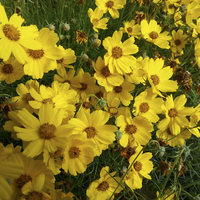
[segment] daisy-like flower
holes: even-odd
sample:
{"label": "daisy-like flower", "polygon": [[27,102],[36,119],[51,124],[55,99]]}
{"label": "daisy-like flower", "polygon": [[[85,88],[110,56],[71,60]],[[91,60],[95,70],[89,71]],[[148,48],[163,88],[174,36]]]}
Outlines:
{"label": "daisy-like flower", "polygon": [[171,38],[171,36],[168,36],[169,33],[165,31],[166,32],[161,33],[161,28],[157,23],[155,20],[151,20],[149,24],[148,24],[147,20],[142,20],[141,25],[141,30],[143,38],[152,43],[153,43],[159,47],[164,49],[168,49],[170,48],[168,40],[169,41]]}
{"label": "daisy-like flower", "polygon": [[95,149],[95,145],[91,140],[87,140],[86,135],[82,135],[81,138],[79,134],[76,135],[72,135],[67,142],[66,146],[64,150],[63,157],[63,161],[62,168],[64,169],[67,174],[68,170],[70,174],[76,176],[78,172],[79,173],[84,173],[86,169],[88,164],[92,162],[94,158],[94,153],[93,149]]}
{"label": "daisy-like flower", "polygon": [[122,9],[126,3],[126,0],[95,0],[95,3],[101,11],[102,9],[105,14],[108,10],[113,19],[119,18],[119,14],[118,9]]}
{"label": "daisy-like flower", "polygon": [[181,95],[175,98],[175,100],[174,101],[172,95],[171,95],[166,98],[166,102],[164,103],[165,109],[166,110],[165,113],[166,118],[162,120],[158,123],[158,129],[160,129],[163,131],[167,129],[168,126],[170,131],[173,135],[178,135],[181,131],[181,127],[183,128],[188,126],[189,124],[189,122],[186,116],[193,115],[194,111],[193,107],[184,107],[185,104],[187,100],[188,99],[184,96],[186,95]]}
{"label": "daisy-like flower", "polygon": [[159,58],[155,60],[151,59],[147,60],[147,62],[145,62],[147,74],[148,74],[148,80],[152,88],[153,93],[155,93],[161,96],[162,96],[161,92],[175,92],[177,89],[178,88],[177,81],[169,80],[168,80],[173,74],[172,70],[169,66],[163,68],[164,64],[164,60],[160,58],[159,60]]}
{"label": "daisy-like flower", "polygon": [[138,38],[139,35],[140,37],[141,33],[141,29],[139,24],[135,24],[135,20],[133,20],[129,22],[123,22],[124,26],[124,28],[120,28],[120,31],[124,32],[122,33],[126,33],[129,35],[127,36],[132,36]]}
{"label": "daisy-like flower", "polygon": [[42,78],[44,73],[46,73],[57,68],[57,61],[55,60],[59,60],[62,59],[62,52],[59,48],[55,46],[59,39],[56,33],[55,33],[47,28],[44,28],[39,31],[39,35],[36,39],[36,41],[40,42],[42,44],[42,48],[38,50],[26,49],[29,60],[28,63],[24,65],[24,73],[30,76],[32,76],[32,78],[37,79]]}
{"label": "daisy-like flower", "polygon": [[120,127],[120,131],[122,131],[123,132],[122,137],[119,141],[121,146],[125,147],[128,145],[129,139],[134,139],[136,145],[146,145],[149,141],[151,138],[151,131],[153,131],[153,126],[145,117],[139,116],[132,118],[131,114],[129,110],[127,110],[125,116],[121,115],[118,117],[117,118],[117,126]]}
{"label": "daisy-like flower", "polygon": [[24,141],[30,142],[29,143],[26,147],[23,152],[24,154],[25,155],[29,157],[33,157],[38,155],[44,151],[45,149],[49,152],[53,152],[57,151],[59,147],[64,147],[67,141],[67,136],[71,135],[70,134],[70,130],[69,132],[71,126],[67,125],[61,125],[62,121],[64,117],[64,110],[62,109],[53,109],[53,105],[48,103],[43,105],[40,109],[38,114],[39,118],[40,119],[38,119],[31,114],[25,109],[22,109],[22,111],[19,111],[18,116],[24,128],[16,126],[15,125],[14,129],[17,133],[17,137],[22,139]]}
{"label": "daisy-like flower", "polygon": [[134,42],[134,37],[131,37],[122,43],[121,41],[123,33],[121,32],[123,31],[115,31],[112,37],[108,37],[103,40],[103,45],[106,50],[108,50],[108,52],[104,55],[105,63],[106,67],[107,66],[107,64],[109,69],[112,74],[116,71],[121,74],[128,73],[132,72],[131,71],[130,67],[135,60],[135,58],[129,54],[134,54],[138,52],[138,48],[137,45],[133,44]]}
{"label": "daisy-like flower", "polygon": [[162,113],[163,109],[162,107],[164,103],[162,98],[156,98],[157,94],[155,94],[153,93],[151,88],[148,89],[141,93],[135,98],[135,102],[133,106],[135,108],[133,111],[133,112],[135,116],[139,115],[144,117],[148,119],[151,123],[152,122],[156,123],[159,119],[158,114]]}
{"label": "daisy-like flower", "polygon": [[96,144],[96,148],[94,150],[94,156],[98,156],[103,152],[101,151],[107,149],[109,144],[112,144],[115,139],[115,135],[114,132],[118,130],[117,129],[114,125],[105,125],[105,124],[109,119],[109,114],[106,112],[99,110],[97,110],[91,113],[91,114],[83,109],[81,109],[77,114],[77,118],[73,118],[69,120],[69,124],[74,126],[73,133],[71,134],[85,134],[88,140],[90,140],[94,143]]}
{"label": "daisy-like flower", "polygon": [[105,24],[109,21],[108,20],[107,18],[102,18],[103,14],[103,11],[101,10],[97,7],[94,11],[90,8],[89,7],[88,13],[89,19],[90,17],[90,22],[92,23],[94,31],[98,32],[98,29],[107,29],[107,24]]}
{"label": "daisy-like flower", "polygon": [[79,30],[77,30],[76,33],[76,42],[81,44],[82,42],[86,43],[88,38],[86,33]]}
{"label": "daisy-like flower", "polygon": [[16,80],[20,80],[24,74],[23,69],[22,63],[21,65],[14,57],[10,57],[9,60],[4,62],[4,64],[0,64],[0,82],[4,80],[8,84],[10,84],[16,81]]}
{"label": "daisy-like flower", "polygon": [[94,75],[94,76],[97,80],[99,85],[104,86],[107,92],[113,90],[113,86],[118,86],[122,84],[124,80],[123,76],[116,72],[115,72],[112,74],[111,74],[108,66],[105,66],[105,64],[101,57],[99,56],[97,59],[96,64],[94,61],[93,64],[94,68],[96,72]]}
{"label": "daisy-like flower", "polygon": [[[114,191],[116,192],[117,193],[121,192],[123,189],[121,186],[121,185],[117,188],[117,187],[119,184],[117,183],[121,181],[121,178],[119,177],[114,177],[117,172],[116,171],[111,173],[109,173],[109,167],[107,166],[103,168],[102,168],[100,172],[100,179],[93,181],[90,185],[86,192],[87,198],[88,196],[90,200],[100,200],[104,199],[105,200],[110,198]],[[114,195],[113,195],[111,199],[114,199]],[[115,191],[116,187],[117,189],[116,191]]]}
{"label": "daisy-like flower", "polygon": [[21,26],[24,21],[24,19],[16,13],[11,16],[9,20],[8,19],[4,8],[0,3],[0,54],[0,58],[4,59],[3,60],[3,61],[7,61],[10,57],[12,53],[15,57],[19,63],[23,64],[28,61],[28,58],[24,49],[24,47],[26,48],[33,49],[37,49],[41,48],[41,44],[39,42],[35,41],[35,39],[38,35],[38,30],[36,26],[35,25],[25,26]]}
{"label": "daisy-like flower", "polygon": [[176,54],[178,53],[183,54],[183,48],[184,48],[186,43],[187,43],[186,39],[187,37],[188,36],[183,34],[183,30],[179,29],[178,31],[173,30],[172,33],[172,37],[171,42],[170,40],[172,46],[171,48],[172,52]]}
{"label": "daisy-like flower", "polygon": [[121,85],[117,86],[114,86],[112,91],[110,92],[108,92],[107,97],[109,99],[113,99],[117,97],[121,101],[123,105],[128,106],[130,103],[132,99],[133,101],[133,96],[129,93],[135,89],[135,85],[131,83],[126,80],[124,80],[124,81]]}

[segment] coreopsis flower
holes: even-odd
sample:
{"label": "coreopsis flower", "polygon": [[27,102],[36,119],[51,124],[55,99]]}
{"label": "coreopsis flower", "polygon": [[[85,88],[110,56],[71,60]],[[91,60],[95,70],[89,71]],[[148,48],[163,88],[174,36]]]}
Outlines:
{"label": "coreopsis flower", "polygon": [[170,40],[172,46],[171,48],[172,52],[176,54],[178,53],[183,54],[183,48],[184,48],[186,43],[187,43],[186,39],[187,37],[188,36],[183,34],[183,30],[179,29],[178,31],[173,30],[172,33],[172,37],[171,42]]}
{"label": "coreopsis flower", "polygon": [[135,20],[131,20],[130,22],[123,22],[124,26],[123,28],[120,28],[120,31],[124,32],[122,33],[127,33],[129,37],[132,36],[138,38],[139,35],[140,37],[141,33],[141,29],[139,24],[135,24]]}
{"label": "coreopsis flower", "polygon": [[182,20],[181,21],[182,17],[182,13],[178,8],[174,15],[174,23],[177,28],[179,25],[183,26],[184,24]]}
{"label": "coreopsis flower", "polygon": [[159,119],[158,114],[162,113],[163,109],[162,107],[164,103],[163,99],[161,98],[156,98],[157,94],[155,94],[153,93],[151,88],[148,89],[141,93],[135,98],[135,102],[133,106],[134,108],[133,113],[135,116],[140,115],[138,116],[142,116],[146,118],[151,122],[152,122],[156,123]]}
{"label": "coreopsis flower", "polygon": [[120,74],[116,72],[115,72],[112,74],[111,74],[108,66],[106,66],[104,60],[99,56],[97,59],[96,63],[94,62],[93,61],[94,70],[97,72],[94,75],[94,76],[98,82],[99,85],[104,86],[107,92],[110,91],[112,91],[113,87],[114,86],[118,86],[122,84],[124,80],[123,76]]}
{"label": "coreopsis flower", "polygon": [[135,60],[135,58],[129,54],[134,54],[138,52],[138,48],[137,45],[133,44],[134,43],[134,39],[135,38],[131,37],[122,43],[121,41],[123,33],[120,31],[115,31],[112,37],[108,37],[103,40],[103,45],[106,50],[108,50],[108,52],[104,55],[105,63],[106,67],[108,64],[108,67],[110,71],[112,74],[116,71],[121,74],[132,72],[130,68]]}
{"label": "coreopsis flower", "polygon": [[[112,196],[114,191],[117,193],[121,192],[123,189],[121,185],[118,188],[117,187],[118,186],[121,179],[120,177],[114,177],[117,172],[116,171],[111,173],[109,173],[109,167],[107,166],[105,167],[103,167],[100,172],[100,179],[93,181],[88,188],[86,192],[87,197],[91,200],[97,200],[108,199],[114,199],[114,195]],[[117,190],[115,191],[116,187],[117,188]]]}
{"label": "coreopsis flower", "polygon": [[117,118],[117,126],[120,127],[120,131],[122,131],[123,132],[122,137],[119,141],[120,145],[124,147],[125,147],[128,145],[129,139],[133,139],[133,137],[136,144],[137,145],[146,145],[149,141],[151,138],[151,131],[153,131],[153,126],[145,117],[139,116],[132,118],[131,114],[129,110],[127,110],[125,116],[121,115],[118,117]]}
{"label": "coreopsis flower", "polygon": [[107,149],[109,144],[112,144],[115,139],[115,135],[114,132],[118,130],[117,129],[114,125],[108,125],[104,124],[109,120],[109,114],[106,112],[101,110],[97,110],[91,113],[91,114],[86,111],[82,108],[77,114],[77,118],[71,118],[68,123],[69,124],[74,126],[74,128],[72,134],[85,134],[88,140],[91,140],[96,146],[94,150],[94,156],[98,156],[103,152],[101,151]]}
{"label": "coreopsis flower", "polygon": [[124,80],[124,81],[121,85],[117,86],[114,86],[112,91],[108,92],[107,94],[107,98],[109,99],[113,99],[117,97],[121,101],[123,105],[128,106],[130,103],[132,99],[133,101],[133,96],[129,93],[135,89],[135,85],[131,83],[126,80]]}
{"label": "coreopsis flower", "polygon": [[94,158],[94,153],[93,149],[95,149],[95,145],[91,140],[87,140],[86,135],[79,136],[81,135],[77,134],[76,135],[72,135],[68,140],[64,149],[63,156],[63,160],[62,167],[65,171],[67,174],[68,172],[72,175],[76,176],[78,172],[79,173],[84,173],[86,169],[88,164],[92,162]]}
{"label": "coreopsis flower", "polygon": [[181,95],[175,98],[175,100],[174,101],[172,95],[171,95],[166,98],[166,102],[164,103],[165,109],[165,114],[166,118],[162,120],[158,123],[158,129],[160,129],[160,131],[163,131],[167,129],[168,126],[170,131],[173,135],[178,135],[181,131],[181,127],[183,128],[188,126],[189,124],[189,122],[187,118],[185,117],[188,116],[193,115],[194,111],[193,107],[184,107],[185,104],[187,100],[188,99],[184,96],[186,95]]}
{"label": "coreopsis flower", "polygon": [[42,105],[38,112],[39,119],[38,119],[31,114],[25,109],[22,109],[22,110],[18,112],[18,117],[20,118],[21,124],[24,126],[22,127],[15,126],[14,129],[16,133],[17,131],[17,137],[25,141],[29,142],[27,146],[25,148],[23,152],[25,156],[32,157],[37,156],[45,150],[49,152],[53,152],[57,151],[59,147],[64,147],[67,141],[67,136],[71,135],[70,134],[71,126],[67,125],[61,125],[62,121],[64,117],[64,110],[62,109],[53,109],[53,105],[49,103]]}
{"label": "coreopsis flower", "polygon": [[94,11],[90,8],[88,10],[88,15],[90,19],[91,24],[92,23],[94,31],[98,32],[98,29],[107,29],[107,24],[105,24],[109,21],[108,20],[107,18],[102,18],[104,12],[97,7]]}
{"label": "coreopsis flower", "polygon": [[35,99],[30,95],[30,91],[29,91],[32,87],[37,92],[39,92],[39,82],[38,82],[34,80],[30,80],[26,82],[25,85],[22,83],[18,84],[17,89],[16,87],[16,91],[19,96],[16,96],[12,98],[13,103],[14,102],[17,102],[17,108],[20,109],[25,108],[31,113],[33,112],[33,108],[29,105],[29,101],[33,101]]}
{"label": "coreopsis flower", "polygon": [[81,44],[82,42],[86,43],[88,38],[86,33],[79,30],[77,30],[76,33],[76,42]]}
{"label": "coreopsis flower", "polygon": [[170,34],[166,31],[162,33],[161,32],[161,28],[157,23],[155,20],[151,20],[148,25],[148,23],[147,20],[142,20],[141,25],[141,29],[142,37],[148,41],[149,42],[153,43],[159,47],[164,49],[168,49],[170,48],[169,43],[170,38],[171,40],[171,36],[167,35]]}
{"label": "coreopsis flower", "polygon": [[29,61],[24,66],[24,73],[27,75],[32,76],[32,78],[37,79],[42,78],[44,73],[46,73],[57,68],[57,64],[56,60],[58,60],[62,59],[62,52],[59,48],[55,46],[59,39],[57,34],[47,28],[44,28],[39,31],[39,35],[36,39],[36,41],[40,42],[42,46],[43,47],[37,50],[33,50],[29,48],[26,50]]}
{"label": "coreopsis flower", "polygon": [[169,66],[167,67],[162,67],[164,66],[164,62],[162,59],[158,59],[154,60],[152,59],[150,59],[145,62],[148,80],[152,88],[153,93],[155,93],[161,96],[162,96],[161,92],[174,92],[176,91],[178,87],[177,82],[172,80],[168,80],[173,74],[172,70]]}
{"label": "coreopsis flower", "polygon": [[119,14],[118,9],[122,9],[126,3],[126,0],[95,0],[96,7],[97,5],[99,9],[103,11],[103,13],[106,13],[108,11],[112,17],[112,18],[117,19],[115,18],[119,18]]}
{"label": "coreopsis flower", "polygon": [[16,80],[20,80],[24,74],[23,69],[23,65],[18,62],[14,57],[10,57],[7,62],[6,60],[4,63],[5,64],[0,64],[0,82],[6,80],[4,81],[8,84],[10,84],[16,81]]}
{"label": "coreopsis flower", "polygon": [[37,26],[33,25],[27,26],[21,26],[24,21],[22,17],[17,15],[16,13],[11,16],[9,20],[8,19],[4,8],[0,3],[0,58],[4,59],[3,60],[3,61],[7,61],[10,57],[12,53],[13,54],[19,63],[23,64],[28,61],[28,58],[24,48],[35,49],[33,50],[39,49],[41,48],[41,44],[39,42],[35,41],[35,39],[38,35],[38,31]]}

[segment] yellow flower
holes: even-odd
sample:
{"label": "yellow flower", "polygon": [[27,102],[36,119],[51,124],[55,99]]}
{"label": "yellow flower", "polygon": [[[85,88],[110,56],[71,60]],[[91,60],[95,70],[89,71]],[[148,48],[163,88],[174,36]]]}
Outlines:
{"label": "yellow flower", "polygon": [[[172,200],[176,199],[176,193],[172,191],[171,192],[168,188],[166,191],[165,189],[165,193],[157,200]],[[159,197],[159,192],[155,193],[157,194],[157,197]]]}
{"label": "yellow flower", "polygon": [[134,54],[138,52],[138,48],[137,45],[133,44],[134,43],[134,39],[135,38],[131,37],[122,43],[121,41],[123,33],[120,31],[115,31],[112,37],[108,37],[103,40],[103,45],[106,50],[108,50],[108,51],[104,56],[106,66],[107,64],[110,71],[112,74],[116,71],[121,74],[127,73],[131,72],[130,66],[132,66],[132,64],[135,60],[135,58],[129,54]]}
{"label": "yellow flower", "polygon": [[16,80],[20,80],[24,74],[23,69],[23,65],[19,63],[18,62],[14,57],[10,57],[9,60],[4,62],[4,64],[0,64],[0,82],[4,80],[8,84],[10,84],[16,81]]}
{"label": "yellow flower", "polygon": [[36,26],[35,25],[25,26],[22,27],[21,25],[24,21],[24,19],[16,13],[11,16],[9,20],[8,20],[4,7],[0,4],[0,58],[4,59],[3,60],[3,61],[7,61],[11,55],[12,52],[18,62],[23,64],[28,61],[28,58],[24,49],[24,48],[37,49],[41,48],[41,44],[38,42],[34,40],[38,35],[38,30]]}
{"label": "yellow flower", "polygon": [[105,14],[108,10],[113,19],[119,18],[119,14],[118,9],[122,9],[126,3],[126,0],[95,0],[95,4],[97,5],[99,9],[103,11]]}
{"label": "yellow flower", "polygon": [[36,41],[40,42],[42,44],[42,48],[38,50],[27,49],[26,51],[29,59],[28,63],[24,65],[24,73],[27,75],[32,76],[32,78],[37,79],[42,78],[44,73],[46,73],[57,68],[57,64],[56,60],[62,59],[62,52],[59,48],[55,46],[59,39],[56,33],[55,33],[47,28],[44,28],[39,31],[39,35],[36,39]]}
{"label": "yellow flower", "polygon": [[81,135],[77,134],[76,135],[72,135],[68,140],[66,146],[64,150],[63,157],[63,162],[62,167],[65,171],[67,174],[69,170],[69,173],[72,175],[76,176],[78,172],[79,173],[83,173],[86,171],[87,165],[93,161],[94,157],[94,153],[93,149],[95,149],[95,145],[91,140],[87,140],[86,135],[79,136]]}
{"label": "yellow flower", "polygon": [[[117,172],[116,171],[111,173],[109,173],[109,167],[107,166],[103,168],[102,167],[100,174],[100,179],[93,181],[90,185],[86,192],[87,197],[91,200],[105,200],[110,199],[110,198],[114,191],[117,193],[121,192],[123,189],[120,185],[116,191],[115,190],[119,184],[118,185],[117,181],[120,182],[122,178],[118,177],[114,177]],[[113,195],[111,199],[114,199],[114,195]]]}
{"label": "yellow flower", "polygon": [[187,37],[188,36],[183,34],[183,30],[179,29],[178,31],[173,30],[172,33],[172,40],[170,41],[172,46],[171,48],[172,52],[176,54],[177,53],[183,54],[183,48],[184,48],[186,43],[187,43],[186,39]]}
{"label": "yellow flower", "polygon": [[105,24],[109,21],[108,20],[107,18],[102,18],[103,14],[103,11],[101,10],[97,7],[94,11],[90,8],[89,7],[88,14],[88,15],[90,19],[91,24],[92,22],[93,28],[97,33],[98,31],[98,29],[107,29],[107,24]]}
{"label": "yellow flower", "polygon": [[143,37],[144,38],[148,41],[152,43],[153,43],[159,47],[164,49],[168,49],[170,48],[168,40],[169,41],[171,38],[171,36],[168,36],[169,33],[165,31],[166,32],[161,33],[161,28],[157,23],[155,20],[151,20],[149,24],[148,24],[147,20],[142,20],[141,23],[141,30]]}

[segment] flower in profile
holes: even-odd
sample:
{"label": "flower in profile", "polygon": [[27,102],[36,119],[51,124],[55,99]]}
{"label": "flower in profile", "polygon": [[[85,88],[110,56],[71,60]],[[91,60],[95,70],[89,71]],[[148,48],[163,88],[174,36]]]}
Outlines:
{"label": "flower in profile", "polygon": [[123,33],[121,32],[123,31],[115,31],[112,37],[108,37],[103,40],[103,45],[106,50],[108,50],[108,52],[104,55],[105,63],[106,67],[108,64],[108,67],[110,71],[112,74],[116,71],[121,74],[127,73],[131,72],[130,66],[132,66],[132,64],[135,60],[135,58],[129,54],[134,54],[138,52],[138,48],[137,45],[133,44],[134,43],[134,39],[135,38],[131,37],[122,43],[121,41]]}
{"label": "flower in profile", "polygon": [[41,48],[41,44],[39,42],[35,41],[35,39],[38,35],[38,30],[36,26],[35,25],[25,26],[21,26],[24,21],[22,17],[17,15],[16,13],[11,16],[9,20],[8,20],[4,7],[3,7],[0,2],[0,58],[4,59],[3,60],[3,61],[7,61],[10,57],[12,53],[15,57],[19,63],[23,64],[28,61],[28,58],[24,49],[24,47],[27,48],[36,50]]}
{"label": "flower in profile", "polygon": [[173,30],[172,33],[172,37],[171,42],[170,40],[172,46],[171,48],[172,52],[176,54],[178,53],[183,54],[183,48],[184,48],[186,43],[187,43],[186,39],[187,37],[188,36],[183,34],[183,30],[179,29],[178,31]]}
{"label": "flower in profile", "polygon": [[143,20],[146,20],[146,13],[136,11],[136,15],[135,18],[138,24]]}
{"label": "flower in profile", "polygon": [[151,20],[149,24],[148,24],[147,20],[142,20],[141,25],[141,30],[143,38],[152,43],[153,43],[159,47],[164,49],[168,49],[170,48],[168,40],[169,41],[171,38],[172,37],[168,35],[169,33],[165,31],[166,32],[161,33],[161,28],[157,23],[155,20]]}
{"label": "flower in profile", "polygon": [[[117,172],[116,171],[111,173],[109,173],[109,167],[107,166],[105,167],[103,167],[100,172],[100,179],[93,181],[88,188],[86,192],[87,197],[91,200],[100,200],[104,199],[105,200],[110,198],[111,199],[114,199],[114,195],[112,196],[114,191],[117,193],[121,192],[123,189],[121,185],[120,186],[119,183],[121,180],[121,178],[119,177],[114,177]],[[117,189],[118,184],[119,186]],[[116,191],[115,190],[116,188]]]}
{"label": "flower in profile", "polygon": [[9,60],[4,62],[4,64],[0,64],[0,82],[4,80],[8,84],[10,84],[16,81],[16,80],[20,80],[24,74],[23,69],[22,63],[21,65],[14,57],[10,57]]}
{"label": "flower in profile", "polygon": [[82,42],[86,43],[88,38],[86,33],[79,30],[77,30],[76,33],[76,42],[81,44]]}
{"label": "flower in profile", "polygon": [[102,9],[105,14],[108,10],[113,19],[119,18],[119,14],[118,9],[122,9],[126,3],[126,0],[95,0],[95,3],[101,11]]}
{"label": "flower in profile", "polygon": [[89,7],[88,13],[89,19],[90,17],[90,22],[92,23],[94,31],[98,32],[98,29],[107,29],[107,24],[105,24],[109,21],[108,20],[107,18],[102,18],[103,14],[103,11],[101,10],[99,10],[98,6],[94,11],[90,8]]}

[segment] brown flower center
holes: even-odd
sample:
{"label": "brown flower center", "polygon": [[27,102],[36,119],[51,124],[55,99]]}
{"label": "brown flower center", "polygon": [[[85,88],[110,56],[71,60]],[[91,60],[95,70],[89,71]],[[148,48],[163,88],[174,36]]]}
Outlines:
{"label": "brown flower center", "polygon": [[83,130],[84,131],[87,133],[87,138],[90,138],[88,139],[93,138],[95,137],[96,134],[97,136],[97,132],[95,128],[93,127],[88,127]]}
{"label": "brown flower center", "polygon": [[114,47],[112,50],[112,56],[116,59],[120,58],[122,55],[122,49],[119,47]]}
{"label": "brown flower center", "polygon": [[136,133],[137,129],[138,128],[134,125],[126,125],[125,132],[131,135],[132,134]]}
{"label": "brown flower center", "polygon": [[22,197],[26,200],[43,200],[43,194],[42,193],[35,191],[31,191],[33,192],[29,192],[28,195]]}
{"label": "brown flower center", "polygon": [[99,20],[96,18],[95,18],[91,21],[95,24],[98,24]]}
{"label": "brown flower center", "polygon": [[87,34],[84,32],[80,32],[79,37],[84,38],[82,39],[86,38]]}
{"label": "brown flower center", "polygon": [[14,41],[18,41],[20,38],[20,33],[17,29],[17,28],[10,24],[5,24],[3,27],[3,31],[6,37],[10,40]]}
{"label": "brown flower center", "polygon": [[147,102],[143,102],[145,103],[140,104],[139,110],[141,111],[139,112],[145,113],[149,110],[149,106]]}
{"label": "brown flower center", "polygon": [[49,124],[48,122],[43,124],[42,124],[39,129],[40,138],[44,139],[48,139],[47,140],[52,138],[56,136],[54,134],[56,130],[56,128],[54,124]]}
{"label": "brown flower center", "polygon": [[81,87],[80,90],[86,90],[87,88],[87,84],[83,83],[80,83]]}
{"label": "brown flower center", "polygon": [[138,161],[136,161],[133,165],[135,170],[138,172],[142,169],[142,163]]}
{"label": "brown flower center", "polygon": [[60,58],[62,59],[56,60],[58,64],[59,64],[63,63],[64,59],[65,58]]}
{"label": "brown flower center", "polygon": [[113,1],[109,1],[106,3],[106,7],[111,8],[114,6],[114,2]]}
{"label": "brown flower center", "polygon": [[178,39],[176,40],[175,41],[176,46],[179,46],[181,43],[182,42]]}
{"label": "brown flower center", "polygon": [[11,74],[13,71],[13,66],[10,64],[4,64],[3,68],[2,69],[2,73],[5,74]]}
{"label": "brown flower center", "polygon": [[105,181],[104,181],[98,185],[97,189],[101,191],[105,191],[108,190],[109,186],[109,183]]}
{"label": "brown flower center", "polygon": [[30,175],[24,174],[22,175],[17,179],[15,179],[15,184],[20,190],[27,182],[32,181],[32,179]]}
{"label": "brown flower center", "polygon": [[130,34],[132,32],[132,28],[130,27],[128,27],[127,30]]}
{"label": "brown flower center", "polygon": [[168,65],[172,68],[175,68],[177,64],[177,62],[172,60],[173,61],[170,61]]}
{"label": "brown flower center", "polygon": [[103,98],[103,93],[104,92],[100,91],[96,93],[95,92],[95,96],[99,98],[99,99]]}
{"label": "brown flower center", "polygon": [[114,90],[116,93],[120,93],[122,91],[122,87],[120,86],[116,86],[115,88],[114,86]]}
{"label": "brown flower center", "polygon": [[178,114],[177,110],[174,108],[173,108],[169,110],[168,113],[169,117],[176,117]]}
{"label": "brown flower center", "polygon": [[101,70],[101,74],[105,77],[107,77],[111,75],[110,71],[108,67],[109,66],[106,66]]}
{"label": "brown flower center", "polygon": [[78,158],[80,154],[81,151],[80,150],[78,147],[71,147],[69,151],[69,157],[72,158]]}
{"label": "brown flower center", "polygon": [[160,81],[159,77],[156,75],[151,75],[151,77],[150,77],[152,80],[154,85],[158,85]]}
{"label": "brown flower center", "polygon": [[29,94],[31,93],[27,93],[24,97],[24,98],[27,102],[30,101],[36,100]]}
{"label": "brown flower center", "polygon": [[42,103],[44,104],[49,103],[54,104],[53,100],[50,98],[45,98],[47,99],[43,99]]}
{"label": "brown flower center", "polygon": [[84,102],[82,106],[86,109],[89,109],[91,104],[90,102]]}
{"label": "brown flower center", "polygon": [[149,32],[149,36],[151,39],[155,39],[158,38],[158,33],[154,31],[153,30],[150,34]]}
{"label": "brown flower center", "polygon": [[71,85],[71,81],[70,80],[66,80],[62,83],[69,83],[69,85]]}
{"label": "brown flower center", "polygon": [[30,57],[32,57],[34,59],[39,59],[43,57],[44,56],[44,52],[41,48],[41,50],[33,50],[29,49],[28,53]]}

